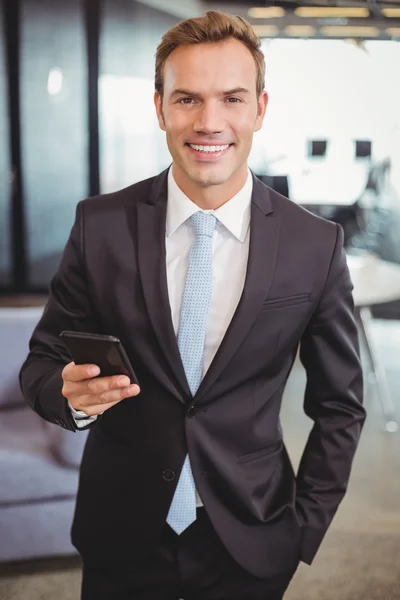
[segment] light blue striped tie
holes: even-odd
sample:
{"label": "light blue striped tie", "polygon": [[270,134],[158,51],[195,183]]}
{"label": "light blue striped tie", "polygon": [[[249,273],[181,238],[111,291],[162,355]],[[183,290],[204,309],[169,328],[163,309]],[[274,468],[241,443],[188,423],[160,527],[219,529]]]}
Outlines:
{"label": "light blue striped tie", "polygon": [[[212,215],[197,211],[191,218],[196,237],[195,242],[190,250],[188,267],[182,305],[178,335],[178,344],[186,376],[193,397],[200,384],[202,376],[204,344],[207,323],[211,300],[212,288],[212,239],[217,219]],[[196,490],[189,459],[187,454],[167,518],[167,523],[180,535],[196,518]]]}

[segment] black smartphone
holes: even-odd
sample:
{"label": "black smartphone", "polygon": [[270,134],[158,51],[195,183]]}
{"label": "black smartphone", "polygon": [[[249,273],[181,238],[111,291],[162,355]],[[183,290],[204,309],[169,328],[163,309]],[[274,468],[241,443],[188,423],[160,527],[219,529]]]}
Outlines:
{"label": "black smartphone", "polygon": [[75,364],[94,364],[99,366],[100,370],[99,377],[126,374],[130,379],[131,383],[139,384],[138,380],[131,364],[120,340],[114,336],[72,331],[61,331],[60,336],[67,348]]}

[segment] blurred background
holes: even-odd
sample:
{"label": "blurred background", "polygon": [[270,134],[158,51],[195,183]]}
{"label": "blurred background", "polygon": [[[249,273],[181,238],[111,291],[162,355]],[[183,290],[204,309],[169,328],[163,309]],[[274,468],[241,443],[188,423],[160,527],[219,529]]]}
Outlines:
{"label": "blurred background", "polygon": [[56,268],[72,223],[77,202],[89,195],[112,191],[158,173],[171,163],[163,134],[158,128],[153,103],[154,52],[163,33],[179,20],[214,7],[247,17],[261,38],[267,65],[266,87],[271,97],[263,130],[256,134],[249,166],[271,186],[323,216],[339,220],[345,228],[347,245],[374,252],[389,260],[400,262],[400,243],[392,228],[398,225],[400,205],[400,76],[400,7],[396,2],[312,3],[276,2],[272,5],[254,6],[253,0],[239,3],[184,0],[175,3],[167,0],[3,0],[0,15],[0,284],[2,293],[45,293]]}
{"label": "blurred background", "polygon": [[[171,163],[163,132],[159,130],[153,105],[155,50],[165,30],[181,20],[216,8],[239,15],[250,21],[261,40],[267,66],[266,86],[270,99],[264,126],[255,136],[249,166],[262,181],[310,211],[342,224],[354,291],[366,383],[366,403],[369,414],[350,489],[342,509],[312,570],[299,572],[288,595],[288,599],[399,599],[400,521],[398,507],[400,500],[400,447],[397,420],[400,379],[400,0],[278,2],[189,0],[0,0],[0,599],[78,598],[79,565],[68,540],[81,448],[85,440],[82,433],[75,458],[61,454],[64,441],[52,428],[45,428],[27,409],[18,391],[17,372],[26,355],[29,336],[45,305],[49,283],[56,270],[74,218],[76,204],[87,196],[113,191],[159,173]],[[297,363],[288,384],[283,419],[294,464],[299,459],[310,425],[300,408],[305,375]]]}

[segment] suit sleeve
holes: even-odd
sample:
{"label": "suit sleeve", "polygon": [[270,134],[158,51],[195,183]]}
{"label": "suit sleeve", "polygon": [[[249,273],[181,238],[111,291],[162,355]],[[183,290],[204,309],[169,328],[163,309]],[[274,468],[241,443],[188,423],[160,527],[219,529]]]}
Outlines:
{"label": "suit sleeve", "polygon": [[306,371],[307,380],[304,402],[304,413],[314,421],[298,470],[296,505],[303,526],[302,533],[301,561],[311,563],[346,491],[353,460],[366,414],[362,405],[363,393],[363,379],[359,355],[358,334],[354,316],[353,289],[343,248],[343,230],[337,225],[336,241],[323,291],[317,308],[302,338],[300,348],[300,359]]}
{"label": "suit sleeve", "polygon": [[72,360],[59,336],[62,330],[70,330],[90,332],[95,331],[95,323],[90,298],[88,279],[84,263],[83,201],[77,205],[75,221],[61,259],[59,268],[50,285],[48,301],[42,316],[31,337],[28,356],[21,368],[19,378],[22,391],[27,401],[41,417],[66,429],[75,431],[77,427],[68,405],[68,401],[62,394],[62,369]]}

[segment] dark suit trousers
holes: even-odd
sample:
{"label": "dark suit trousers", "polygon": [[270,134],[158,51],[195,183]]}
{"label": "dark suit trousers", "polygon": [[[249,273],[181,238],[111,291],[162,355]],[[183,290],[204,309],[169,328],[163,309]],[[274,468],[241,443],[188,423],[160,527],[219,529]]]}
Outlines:
{"label": "dark suit trousers", "polygon": [[204,509],[200,508],[197,512],[197,520],[179,536],[167,525],[160,544],[156,551],[142,564],[133,566],[128,564],[113,564],[110,555],[110,568],[83,567],[82,600],[177,600],[181,598],[188,600],[281,600],[295,572],[295,566],[278,576],[270,579],[258,579],[242,569],[232,558],[219,539]]}

